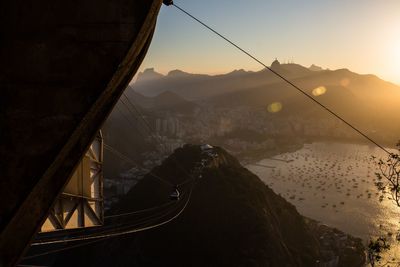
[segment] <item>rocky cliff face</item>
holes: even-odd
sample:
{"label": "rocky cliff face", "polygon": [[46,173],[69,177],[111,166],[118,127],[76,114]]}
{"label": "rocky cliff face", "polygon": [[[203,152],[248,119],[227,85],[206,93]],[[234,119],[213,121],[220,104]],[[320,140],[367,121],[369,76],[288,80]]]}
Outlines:
{"label": "rocky cliff face", "polygon": [[[190,180],[189,173],[195,175],[195,179],[180,187],[182,196],[180,201],[185,201],[193,184],[193,190],[186,209],[178,218],[161,227],[139,233],[128,238],[113,239],[91,247],[90,250],[70,252],[56,260],[54,266],[66,266],[73,261],[83,262],[85,266],[363,266],[364,256],[360,241],[328,227],[321,227],[315,222],[306,219],[297,212],[294,206],[268,188],[258,177],[240,165],[236,159],[220,148],[213,148],[212,153],[204,153],[199,146],[187,145],[177,151],[151,172],[157,176],[167,180],[173,184],[178,184]],[[153,206],[166,202],[171,191],[171,186],[161,182],[153,176],[148,175],[131,190],[123,201],[113,210],[116,214]],[[199,169],[199,163],[204,166]]]}

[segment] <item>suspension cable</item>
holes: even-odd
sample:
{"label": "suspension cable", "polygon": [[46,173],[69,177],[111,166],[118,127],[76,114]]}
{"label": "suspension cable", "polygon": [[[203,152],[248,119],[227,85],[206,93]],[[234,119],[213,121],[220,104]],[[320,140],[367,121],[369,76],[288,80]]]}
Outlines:
{"label": "suspension cable", "polygon": [[[129,118],[122,110],[117,104],[116,106],[115,106],[118,111],[124,118],[126,120],[133,130],[137,131],[137,132],[145,141],[146,137],[139,129],[136,128],[134,123],[129,120]],[[129,110],[126,104],[121,101],[119,103],[123,105],[128,111],[129,113]]]}
{"label": "suspension cable", "polygon": [[[143,166],[129,157],[123,154],[114,148],[109,145],[105,143],[104,146],[105,149],[111,152],[115,155],[117,156],[121,159],[132,164],[133,166],[143,168],[141,169],[145,169]],[[147,173],[147,174],[170,186],[174,186],[174,184],[163,178],[155,174],[151,171]]]}
{"label": "suspension cable", "polygon": [[[189,201],[190,201],[195,183],[193,182],[188,196],[186,201],[182,208],[181,208],[177,214],[176,214],[171,218],[166,220],[159,223],[148,226],[142,227],[143,228],[129,229],[124,231],[106,234],[102,234],[96,235],[73,238],[61,240],[46,241],[42,242],[39,241],[35,243],[32,243],[31,246],[45,245],[52,244],[56,244],[72,242],[91,240],[95,239],[99,239],[110,238],[118,236],[126,235],[139,232],[148,230],[159,227],[168,223],[172,221],[181,215],[188,205]],[[24,259],[29,258],[31,257],[27,257]]]}
{"label": "suspension cable", "polygon": [[138,115],[138,116],[147,129],[148,134],[155,139],[155,140],[160,146],[164,147],[164,153],[168,152],[167,151],[167,148],[165,144],[162,141],[156,132],[156,131],[145,118],[144,114],[143,114],[137,106],[137,105],[134,104],[124,92],[123,95],[129,104],[132,108]]}
{"label": "suspension cable", "polygon": [[137,163],[127,156],[123,154],[111,146],[105,143],[104,144],[104,148],[115,155],[116,156],[124,161],[132,164],[133,166],[138,167],[139,167]]}
{"label": "suspension cable", "polygon": [[119,217],[123,217],[132,215],[136,215],[138,214],[147,212],[156,210],[170,205],[176,202],[177,201],[169,201],[160,205],[149,208],[138,210],[130,212],[120,213],[122,214],[116,214],[105,216],[103,217],[106,219],[114,218]]}
{"label": "suspension cable", "polygon": [[[114,232],[118,229],[130,229],[145,225],[149,225],[155,221],[160,221],[160,219],[172,213],[175,208],[170,206],[167,210],[158,211],[147,216],[133,221],[125,221],[118,223],[113,223],[105,226],[99,227],[94,228],[92,232],[87,234],[88,229],[83,228],[77,229],[74,231],[70,231],[65,235],[52,238],[42,238],[35,241],[30,246],[35,246],[53,244],[55,240],[59,243],[65,243],[69,240],[74,238],[78,238],[84,236],[95,236],[112,232]],[[117,218],[126,217],[134,215],[129,213],[122,214],[117,214],[111,218]],[[173,204],[179,203],[181,201],[177,200]],[[171,205],[173,203],[167,203]],[[73,234],[75,236],[69,236]],[[186,194],[182,194],[183,196]]]}
{"label": "suspension cable", "polygon": [[338,119],[344,123],[355,131],[367,140],[372,143],[385,152],[390,155],[393,154],[384,147],[357,128],[350,123],[332,110],[314,98],[306,92],[283,76],[268,66],[249,52],[242,48],[234,42],[229,39],[222,34],[188,12],[174,3],[170,4],[173,6],[212,32],[227,42],[258,63],[284,81],[306,97]]}
{"label": "suspension cable", "polygon": [[45,256],[59,252],[68,250],[72,249],[89,245],[106,240],[112,237],[110,236],[102,238],[94,239],[84,242],[73,245],[69,245],[68,247],[61,248],[48,251],[41,253],[39,253],[32,255],[24,257],[23,260],[27,260],[36,258],[40,257]]}
{"label": "suspension cable", "polygon": [[[139,109],[128,97],[124,91],[123,95],[129,103],[139,116],[139,117],[147,128],[148,133],[151,137],[152,135],[157,143],[157,140],[160,146],[164,146],[165,151],[167,151],[167,149],[166,145],[165,145],[157,134],[155,130],[151,127],[150,123],[146,120],[144,115],[143,114]],[[188,177],[193,178],[191,174],[186,171],[186,170],[179,162],[175,157],[173,153],[170,158],[176,163],[177,167],[183,171]]]}

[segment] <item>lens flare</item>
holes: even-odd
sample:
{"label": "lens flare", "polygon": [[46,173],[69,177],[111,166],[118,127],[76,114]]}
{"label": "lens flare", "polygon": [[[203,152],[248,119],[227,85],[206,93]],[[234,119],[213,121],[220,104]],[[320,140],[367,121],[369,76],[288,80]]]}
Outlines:
{"label": "lens flare", "polygon": [[278,102],[274,102],[270,104],[269,104],[267,108],[268,112],[272,113],[276,113],[282,110],[283,105],[281,104],[283,103]]}
{"label": "lens flare", "polygon": [[342,80],[341,78],[340,84],[341,86],[346,87],[350,84],[350,80],[347,78],[343,78]]}
{"label": "lens flare", "polygon": [[314,89],[313,88],[312,94],[315,96],[320,96],[326,93],[327,91],[326,87],[322,86],[320,86],[318,87]]}

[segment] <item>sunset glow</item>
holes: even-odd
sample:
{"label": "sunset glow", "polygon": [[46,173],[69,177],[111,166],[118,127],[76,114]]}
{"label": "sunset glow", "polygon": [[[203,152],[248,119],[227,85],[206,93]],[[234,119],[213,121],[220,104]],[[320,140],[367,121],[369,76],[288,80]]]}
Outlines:
{"label": "sunset glow", "polygon": [[[399,34],[397,38],[394,42],[392,48],[391,54],[393,54],[393,66],[390,67],[393,69],[395,75],[400,76],[400,31]],[[399,27],[400,29],[400,24]]]}
{"label": "sunset glow", "polygon": [[[268,66],[276,57],[282,62],[292,62],[307,66],[315,64],[324,68],[335,69],[345,68],[361,74],[374,74],[385,80],[400,84],[400,15],[400,0],[378,1],[369,0],[363,1],[300,1],[264,1],[260,0],[250,1],[188,1],[176,0],[177,4],[188,10],[259,58]],[[263,67],[240,53],[234,48],[215,36],[210,32],[189,19],[174,8],[163,7],[161,10],[155,36],[147,57],[142,65],[141,70],[152,67],[164,75],[172,69],[179,69],[193,73],[216,74],[228,73],[236,69],[258,71]]]}

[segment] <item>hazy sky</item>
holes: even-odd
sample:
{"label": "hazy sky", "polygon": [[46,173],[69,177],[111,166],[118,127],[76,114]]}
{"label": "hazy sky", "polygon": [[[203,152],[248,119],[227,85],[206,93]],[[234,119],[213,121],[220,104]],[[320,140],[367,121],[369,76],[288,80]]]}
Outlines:
{"label": "hazy sky", "polygon": [[[400,0],[200,0],[173,0],[176,4],[185,9],[239,44],[269,65],[276,57],[282,62],[290,60],[305,66],[313,64],[332,69],[347,68],[355,72],[376,74],[384,79],[400,84]],[[235,69],[258,70],[262,67],[243,54],[173,7],[162,6],[155,35],[148,54],[140,70],[154,66],[157,72],[165,73],[174,69],[180,69],[188,72],[213,74],[229,72]]]}

